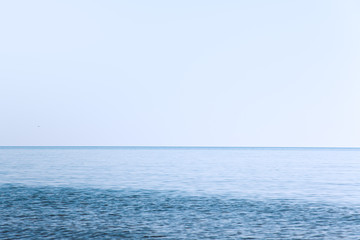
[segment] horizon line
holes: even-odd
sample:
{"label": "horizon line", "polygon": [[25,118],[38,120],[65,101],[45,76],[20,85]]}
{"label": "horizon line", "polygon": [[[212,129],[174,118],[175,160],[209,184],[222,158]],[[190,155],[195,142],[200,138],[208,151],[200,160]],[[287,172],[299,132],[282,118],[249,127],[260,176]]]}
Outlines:
{"label": "horizon line", "polygon": [[236,149],[234,148],[243,149],[247,148],[266,149],[283,148],[290,149],[298,149],[302,148],[311,149],[360,149],[360,147],[330,147],[326,146],[321,147],[315,146],[317,147],[303,146],[302,147],[296,146],[165,146],[137,145],[37,145],[39,146],[33,145],[1,145],[0,148],[91,148],[89,147],[98,148],[231,148]]}

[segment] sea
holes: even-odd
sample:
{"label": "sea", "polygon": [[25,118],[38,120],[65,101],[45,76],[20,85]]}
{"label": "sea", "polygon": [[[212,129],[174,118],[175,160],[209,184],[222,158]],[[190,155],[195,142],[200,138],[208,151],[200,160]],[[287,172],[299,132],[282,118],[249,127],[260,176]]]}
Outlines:
{"label": "sea", "polygon": [[360,148],[277,148],[213,147],[0,147],[0,239],[360,239]]}

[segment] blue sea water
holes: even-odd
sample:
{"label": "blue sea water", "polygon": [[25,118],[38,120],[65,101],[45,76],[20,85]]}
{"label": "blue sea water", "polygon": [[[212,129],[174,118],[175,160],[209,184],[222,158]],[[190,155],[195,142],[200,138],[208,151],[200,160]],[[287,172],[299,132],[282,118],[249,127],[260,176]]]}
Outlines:
{"label": "blue sea water", "polygon": [[360,239],[360,149],[352,148],[163,148],[141,147],[0,147],[0,239]]}

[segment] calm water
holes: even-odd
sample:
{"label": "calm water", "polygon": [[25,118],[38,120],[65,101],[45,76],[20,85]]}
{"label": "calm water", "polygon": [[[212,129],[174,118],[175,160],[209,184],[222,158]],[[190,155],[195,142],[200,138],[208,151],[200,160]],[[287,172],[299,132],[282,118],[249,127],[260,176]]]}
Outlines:
{"label": "calm water", "polygon": [[360,149],[263,148],[133,148],[97,147],[67,148],[22,148],[0,147],[0,239],[87,239],[91,238],[100,239],[360,239]]}

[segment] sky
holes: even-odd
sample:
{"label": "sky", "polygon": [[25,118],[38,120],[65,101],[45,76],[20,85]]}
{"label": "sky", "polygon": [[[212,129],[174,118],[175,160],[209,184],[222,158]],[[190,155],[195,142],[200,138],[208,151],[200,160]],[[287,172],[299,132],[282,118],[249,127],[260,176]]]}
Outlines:
{"label": "sky", "polygon": [[7,146],[227,146],[316,147],[360,147],[360,1],[354,0],[242,0],[173,0],[130,0],[126,1],[116,0],[13,0],[0,2],[0,145]]}

